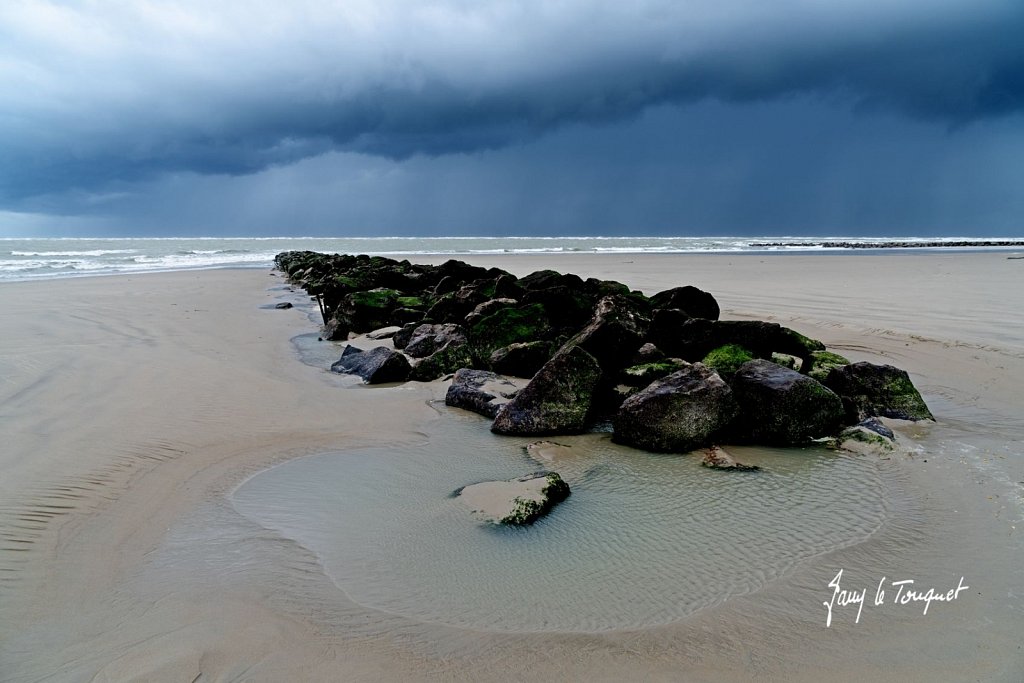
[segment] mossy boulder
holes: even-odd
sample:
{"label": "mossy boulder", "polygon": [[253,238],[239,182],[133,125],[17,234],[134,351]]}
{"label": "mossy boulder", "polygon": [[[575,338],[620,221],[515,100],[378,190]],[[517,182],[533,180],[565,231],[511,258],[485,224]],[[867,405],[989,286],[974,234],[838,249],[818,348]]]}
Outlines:
{"label": "mossy boulder", "polygon": [[812,378],[763,359],[756,359],[743,364],[733,377],[731,384],[740,412],[736,427],[737,436],[768,445],[794,445],[808,442],[816,438],[834,433],[844,419],[843,403],[837,395]]}
{"label": "mossy boulder", "polygon": [[727,344],[713,350],[704,357],[703,364],[714,370],[724,377],[731,377],[745,363],[754,359],[753,355],[746,349],[736,344]]}
{"label": "mossy boulder", "polygon": [[347,294],[342,303],[342,309],[345,315],[350,320],[353,331],[363,332],[386,326],[390,321],[390,313],[396,308],[399,294],[395,289],[378,288],[370,290],[354,292]]}
{"label": "mossy boulder", "polygon": [[578,346],[572,346],[557,353],[512,400],[500,409],[491,428],[494,433],[540,435],[582,432],[587,424],[594,392],[602,376],[600,366],[594,357]]}
{"label": "mossy boulder", "polygon": [[619,443],[657,452],[686,452],[711,445],[730,423],[736,414],[737,407],[730,388],[715,371],[700,363],[696,363],[678,370],[626,399],[615,416],[613,440]]}
{"label": "mossy boulder", "polygon": [[550,333],[550,325],[543,307],[537,303],[523,306],[501,308],[491,314],[481,318],[469,326],[467,333],[473,355],[478,366],[486,367],[494,351],[512,344],[544,340]]}
{"label": "mossy boulder", "polygon": [[619,382],[630,387],[646,387],[653,382],[669,375],[679,370],[685,363],[678,359],[664,359],[664,360],[634,365],[624,369],[619,375]]}
{"label": "mossy boulder", "polygon": [[409,376],[409,380],[428,382],[449,375],[460,369],[471,366],[473,361],[466,338],[461,335],[449,337],[443,344],[427,357],[423,358],[412,367]]}
{"label": "mossy boulder", "polygon": [[841,355],[827,351],[816,351],[811,354],[812,360],[812,366],[810,370],[807,374],[820,382],[825,383],[829,373],[834,368],[850,365],[850,361]]}
{"label": "mossy boulder", "polygon": [[612,378],[623,368],[629,365],[633,357],[642,344],[650,321],[645,312],[627,297],[613,295],[601,299],[595,307],[593,316],[588,324],[567,342],[565,346],[579,346],[597,359],[607,377]]}
{"label": "mossy boulder", "polygon": [[449,324],[422,324],[414,328],[408,340],[396,340],[395,346],[401,341],[406,354],[414,358],[426,358],[450,342],[455,341],[466,342],[465,332],[460,325],[448,323]]}
{"label": "mossy boulder", "polygon": [[514,343],[494,351],[489,358],[489,365],[493,371],[515,377],[530,378],[534,376],[552,356],[555,350],[551,342],[541,340],[537,341]]}
{"label": "mossy boulder", "polygon": [[830,369],[825,384],[841,397],[849,420],[855,422],[874,416],[916,421],[934,419],[923,399],[905,371],[890,365],[878,365],[865,362],[859,362]]}

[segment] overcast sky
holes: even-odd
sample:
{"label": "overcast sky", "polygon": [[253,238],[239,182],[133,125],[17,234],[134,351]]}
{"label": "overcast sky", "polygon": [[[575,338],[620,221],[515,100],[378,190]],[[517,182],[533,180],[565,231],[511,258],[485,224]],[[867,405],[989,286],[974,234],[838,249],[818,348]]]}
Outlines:
{"label": "overcast sky", "polygon": [[0,4],[0,235],[784,235],[1024,235],[1024,0],[353,0],[3,0]]}

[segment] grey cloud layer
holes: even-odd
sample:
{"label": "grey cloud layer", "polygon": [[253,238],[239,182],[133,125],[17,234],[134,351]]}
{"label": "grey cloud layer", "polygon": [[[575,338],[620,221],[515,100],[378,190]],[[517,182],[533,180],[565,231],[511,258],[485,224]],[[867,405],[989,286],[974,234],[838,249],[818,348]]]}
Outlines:
{"label": "grey cloud layer", "polygon": [[713,99],[740,104],[812,95],[845,107],[875,109],[956,126],[1024,110],[1024,4],[1017,0],[839,1],[821,6],[803,2],[545,2],[378,2],[177,2],[158,5],[24,2],[5,4],[0,13],[0,200],[10,206],[25,198],[184,171],[206,174],[243,174],[341,149],[394,159],[495,149],[530,140],[569,123],[617,123],[655,106]]}

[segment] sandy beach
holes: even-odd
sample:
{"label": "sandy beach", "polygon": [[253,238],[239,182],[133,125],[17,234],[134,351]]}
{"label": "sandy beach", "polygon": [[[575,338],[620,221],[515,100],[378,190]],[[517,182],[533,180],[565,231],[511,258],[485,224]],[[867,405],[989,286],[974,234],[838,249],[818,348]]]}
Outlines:
{"label": "sandy beach", "polygon": [[[1019,632],[1024,623],[1024,334],[1024,262],[1000,253],[902,253],[877,255],[500,255],[459,258],[523,275],[543,267],[621,281],[648,294],[689,283],[714,293],[726,318],[773,320],[820,340],[851,359],[889,363],[907,369],[938,421],[898,428],[915,452],[870,464],[885,487],[886,521],[866,540],[811,557],[762,587],[661,626],[594,633],[494,632],[423,621],[362,605],[326,574],[318,554],[238,513],[230,496],[248,478],[274,465],[329,451],[412,448],[440,430],[449,435],[474,426],[437,410],[444,382],[372,389],[301,362],[291,338],[316,331],[305,297],[268,270],[242,269],[0,283],[0,681],[563,680],[1020,681],[1024,671]],[[941,593],[968,585],[950,602],[897,604],[895,581]],[[831,625],[825,625],[838,571],[845,589],[867,590],[866,607],[833,605]],[[296,309],[274,310],[278,301],[296,302]]]}

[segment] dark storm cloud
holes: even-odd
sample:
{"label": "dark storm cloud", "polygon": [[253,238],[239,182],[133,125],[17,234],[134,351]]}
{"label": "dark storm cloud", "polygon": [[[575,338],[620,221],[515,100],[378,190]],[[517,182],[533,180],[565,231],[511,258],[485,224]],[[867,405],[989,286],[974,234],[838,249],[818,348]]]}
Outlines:
{"label": "dark storm cloud", "polygon": [[29,197],[54,196],[69,190],[95,191],[167,173],[246,174],[335,151],[355,152],[393,160],[494,150],[528,141],[567,125],[622,123],[658,105],[686,105],[710,99],[739,104],[812,97],[842,108],[893,113],[956,128],[992,117],[1021,114],[1024,99],[1024,3],[979,0],[774,2],[708,0],[622,3],[466,1],[291,2],[57,3],[29,0],[0,7],[0,200],[10,208]]}

